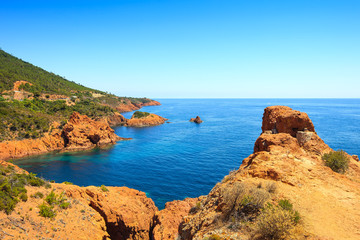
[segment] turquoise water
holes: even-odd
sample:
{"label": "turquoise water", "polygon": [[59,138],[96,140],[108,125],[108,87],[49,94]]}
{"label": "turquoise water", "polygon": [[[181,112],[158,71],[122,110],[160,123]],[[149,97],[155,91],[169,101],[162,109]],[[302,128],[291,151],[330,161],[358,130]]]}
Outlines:
{"label": "turquoise water", "polygon": [[[314,123],[316,131],[325,142],[335,149],[343,149],[352,154],[360,155],[360,99],[207,99],[159,99],[163,106],[152,106],[143,108],[144,111],[155,113],[167,118],[172,123],[167,123],[160,126],[145,128],[134,128],[118,127],[114,129],[119,136],[134,138],[130,141],[121,141],[107,149],[99,149],[78,153],[51,154],[24,159],[16,160],[16,164],[47,179],[58,182],[69,181],[82,186],[94,185],[125,186],[146,192],[154,201],[159,208],[164,208],[164,202],[207,194],[213,186],[232,170],[238,168],[244,158],[252,153],[255,141],[261,132],[262,113],[265,107],[272,105],[286,105],[298,110],[308,113]],[[199,116],[205,121],[199,125],[187,121],[192,117]],[[124,113],[125,117],[130,117],[132,113]]]}

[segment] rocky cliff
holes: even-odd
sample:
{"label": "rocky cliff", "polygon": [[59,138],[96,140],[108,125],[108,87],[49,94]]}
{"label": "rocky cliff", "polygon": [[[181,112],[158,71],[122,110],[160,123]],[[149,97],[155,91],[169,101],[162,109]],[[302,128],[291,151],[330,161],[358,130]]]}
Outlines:
{"label": "rocky cliff", "polygon": [[46,133],[44,137],[37,139],[28,139],[17,141],[10,141],[0,142],[0,159],[16,158],[46,153],[54,151],[69,151],[90,149],[96,147],[103,146],[109,144],[113,144],[117,141],[122,139],[114,133],[114,130],[104,121],[95,121],[84,115],[74,112],[70,117],[67,123],[62,129],[59,128],[59,124],[55,122],[48,133]]}
{"label": "rocky cliff", "polygon": [[[256,142],[254,148],[254,153],[244,160],[239,169],[227,176],[211,190],[208,196],[198,203],[199,208],[194,212],[186,216],[179,229],[183,239],[202,239],[206,237],[216,236],[220,239],[360,239],[360,233],[357,226],[360,219],[360,163],[349,156],[349,171],[345,174],[339,174],[324,165],[322,155],[333,150],[321,140],[316,133],[312,123],[306,114],[291,109],[287,107],[276,106],[265,109],[263,120],[263,132]],[[284,219],[289,213],[278,206],[285,201],[291,202],[291,207],[297,210],[301,220],[296,225],[289,221],[287,226]],[[271,235],[280,229],[283,235]],[[263,211],[256,208],[260,206],[265,206]],[[271,204],[271,208],[266,207],[265,202]]]}
{"label": "rocky cliff", "polygon": [[[36,238],[40,236],[55,239],[63,239],[70,236],[74,239],[150,239],[154,240],[173,239],[313,239],[321,240],[330,239],[359,239],[360,235],[358,224],[360,220],[360,164],[356,157],[349,157],[349,170],[344,174],[339,174],[324,165],[323,154],[333,151],[316,133],[312,123],[307,115],[293,110],[287,107],[276,106],[265,109],[263,121],[263,132],[255,143],[253,153],[243,161],[239,169],[232,172],[213,188],[207,196],[166,203],[165,209],[158,211],[153,202],[144,193],[124,187],[81,187],[64,184],[51,184],[52,189],[58,194],[64,193],[71,203],[71,207],[65,210],[59,210],[53,221],[39,216],[37,206],[44,200],[31,198],[26,202],[20,202],[11,215],[0,214],[1,227],[0,235],[5,239]],[[28,187],[29,195],[39,191],[49,194],[51,189]],[[68,127],[77,124],[79,117],[75,115]],[[79,142],[74,138],[70,137],[74,143]]]}
{"label": "rocky cliff", "polygon": [[140,103],[134,103],[129,100],[127,100],[122,103],[121,103],[116,106],[116,111],[117,109],[120,113],[124,112],[128,112],[136,110],[138,110],[143,107],[148,106],[157,106],[161,105],[160,102],[154,100],[148,101],[150,102]]}
{"label": "rocky cliff", "polygon": [[160,125],[164,123],[167,119],[155,114],[149,113],[145,113],[148,115],[141,117],[137,117],[135,112],[131,118],[132,119],[127,120],[125,124],[125,126],[130,127],[144,127]]}

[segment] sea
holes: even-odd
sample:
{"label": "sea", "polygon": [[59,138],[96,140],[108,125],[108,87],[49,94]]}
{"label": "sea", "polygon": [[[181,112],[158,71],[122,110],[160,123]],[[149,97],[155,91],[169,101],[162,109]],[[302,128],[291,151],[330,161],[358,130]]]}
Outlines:
{"label": "sea", "polygon": [[[67,181],[82,186],[96,185],[117,186],[124,186],[145,192],[155,203],[159,209],[164,208],[166,202],[205,195],[232,170],[238,169],[243,159],[249,156],[253,151],[254,144],[261,131],[262,117],[265,107],[275,105],[284,105],[307,113],[315,125],[315,129],[319,136],[333,149],[342,149],[352,155],[360,155],[360,99],[155,99],[161,102],[162,106],[152,106],[144,107],[141,111],[154,113],[169,119],[167,123],[159,126],[139,128],[125,127],[114,127],[115,131],[119,136],[133,139],[128,141],[120,141],[111,147],[82,152],[50,154],[15,160],[15,164],[48,180],[59,182]],[[200,124],[189,122],[189,119],[199,115],[204,122]],[[131,118],[132,112],[122,114],[127,118]]]}

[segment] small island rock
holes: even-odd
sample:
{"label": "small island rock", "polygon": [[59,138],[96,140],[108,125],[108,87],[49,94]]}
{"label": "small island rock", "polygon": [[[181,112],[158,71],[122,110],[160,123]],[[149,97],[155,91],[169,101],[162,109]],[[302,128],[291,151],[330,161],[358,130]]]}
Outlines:
{"label": "small island rock", "polygon": [[191,117],[190,122],[194,122],[199,124],[203,122],[198,115],[196,118],[192,118]]}

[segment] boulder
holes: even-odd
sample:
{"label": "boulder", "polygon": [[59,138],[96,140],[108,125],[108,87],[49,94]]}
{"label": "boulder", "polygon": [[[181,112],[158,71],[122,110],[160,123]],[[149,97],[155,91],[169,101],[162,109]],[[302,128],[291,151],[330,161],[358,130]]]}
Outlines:
{"label": "boulder", "polygon": [[297,131],[306,131],[315,132],[314,126],[307,114],[299,111],[293,110],[289,107],[285,106],[273,106],[265,108],[263,117],[262,130],[263,132],[268,131],[272,131],[272,133],[287,133],[296,138]]}
{"label": "boulder", "polygon": [[195,117],[197,118],[192,118],[188,121],[193,122],[194,122],[199,124],[203,122],[199,116]]}

